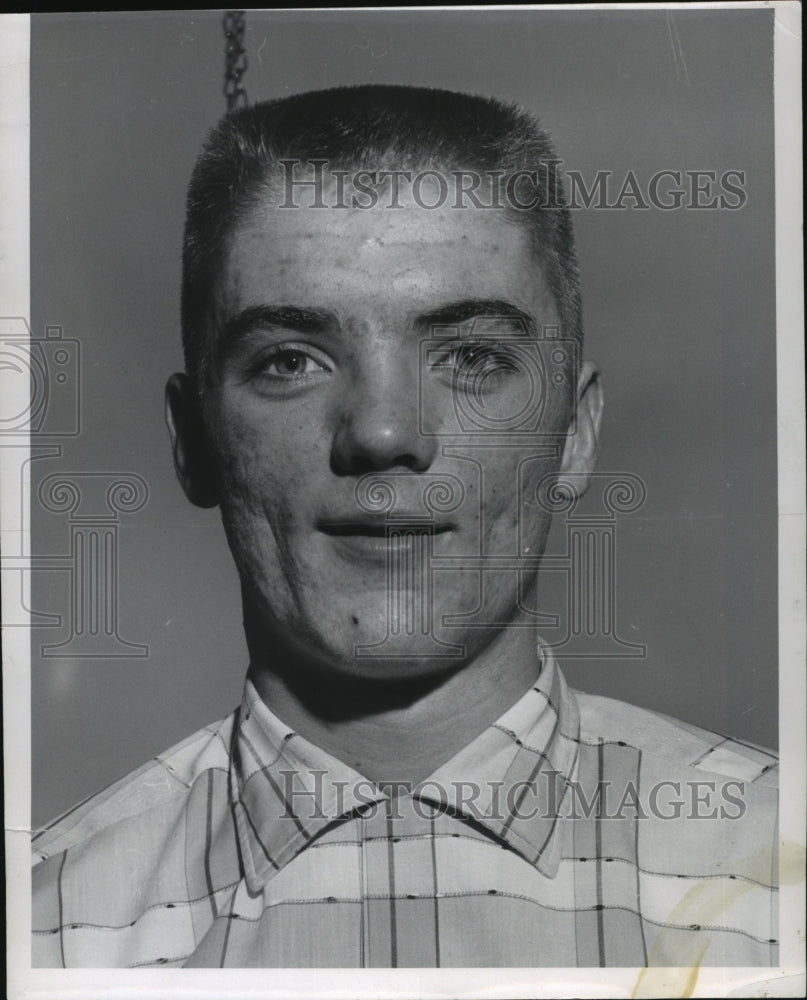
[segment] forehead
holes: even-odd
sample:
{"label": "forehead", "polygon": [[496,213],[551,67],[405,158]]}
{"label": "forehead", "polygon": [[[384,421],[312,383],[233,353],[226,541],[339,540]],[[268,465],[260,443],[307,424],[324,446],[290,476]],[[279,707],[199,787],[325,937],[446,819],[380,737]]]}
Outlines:
{"label": "forehead", "polygon": [[527,313],[552,309],[541,271],[532,254],[526,229],[499,210],[444,206],[429,210],[402,195],[399,209],[380,204],[372,209],[313,207],[307,204],[282,210],[268,198],[256,206],[236,229],[231,237],[220,290],[228,311],[264,302],[327,307],[343,313],[386,313],[415,312],[467,298],[509,301]]}

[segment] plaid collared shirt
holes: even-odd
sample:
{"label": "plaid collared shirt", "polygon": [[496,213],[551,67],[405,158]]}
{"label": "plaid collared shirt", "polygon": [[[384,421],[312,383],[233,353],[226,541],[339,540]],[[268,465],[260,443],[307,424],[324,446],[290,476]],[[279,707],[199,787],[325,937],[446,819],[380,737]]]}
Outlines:
{"label": "plaid collared shirt", "polygon": [[769,965],[777,962],[776,758],[767,752],[619,702],[570,691],[546,651],[538,681],[508,712],[417,788],[380,789],[288,728],[269,711],[248,679],[241,707],[221,723],[205,729],[78,807],[34,839],[34,967],[464,967]]}

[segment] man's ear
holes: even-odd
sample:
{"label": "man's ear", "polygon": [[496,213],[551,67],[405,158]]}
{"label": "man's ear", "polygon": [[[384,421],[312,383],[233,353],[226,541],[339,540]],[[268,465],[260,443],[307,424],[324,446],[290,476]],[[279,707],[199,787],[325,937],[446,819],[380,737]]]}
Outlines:
{"label": "man's ear", "polygon": [[588,361],[583,364],[578,381],[575,414],[567,434],[557,482],[571,496],[581,497],[588,487],[596,461],[604,399],[599,371],[593,362]]}
{"label": "man's ear", "polygon": [[191,380],[186,374],[177,373],[170,377],[166,386],[166,420],[172,445],[176,474],[189,500],[197,506],[207,508],[215,506],[218,502],[214,461],[202,419],[200,402]]}

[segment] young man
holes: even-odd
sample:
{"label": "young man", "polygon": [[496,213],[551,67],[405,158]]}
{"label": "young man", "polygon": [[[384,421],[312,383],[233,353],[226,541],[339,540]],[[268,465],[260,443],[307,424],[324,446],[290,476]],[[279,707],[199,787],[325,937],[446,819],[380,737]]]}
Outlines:
{"label": "young man", "polygon": [[197,163],[188,199],[183,286],[184,373],[168,381],[168,418],[178,475],[192,503],[219,506],[241,582],[250,665],[241,708],[76,809],[36,839],[34,964],[48,966],[520,966],[763,965],[776,962],[775,760],[770,754],[621,703],[570,691],[536,631],[539,565],[551,519],[550,496],[582,494],[594,465],[603,394],[595,366],[583,362],[580,298],[571,227],[552,146],[536,121],[520,109],[465,95],[409,88],[363,87],[300,95],[238,111],[218,125]]}

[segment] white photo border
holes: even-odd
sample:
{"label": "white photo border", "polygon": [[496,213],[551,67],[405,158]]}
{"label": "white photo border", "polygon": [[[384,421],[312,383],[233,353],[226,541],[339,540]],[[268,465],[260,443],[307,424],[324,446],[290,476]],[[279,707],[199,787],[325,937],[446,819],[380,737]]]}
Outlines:
{"label": "white photo border", "polygon": [[[805,430],[802,212],[801,67],[801,7],[792,0],[771,3],[589,4],[581,9],[659,9],[757,8],[774,10],[775,107],[777,387],[778,409],[779,616],[781,775],[781,964],[778,968],[612,969],[271,970],[62,970],[30,969],[31,882],[29,873],[31,814],[30,647],[27,629],[5,629],[3,659],[8,980],[10,997],[32,1000],[186,996],[195,998],[365,998],[443,997],[802,996],[805,991],[804,839],[807,810],[807,742],[805,738]],[[3,154],[0,194],[0,294],[5,314],[30,318],[29,217],[29,15],[3,15],[0,19],[0,142]],[[30,557],[29,522],[8,467],[7,452],[0,446],[0,510],[3,551]],[[540,9],[573,9],[582,5],[554,5]],[[0,371],[0,392],[7,389]]]}

